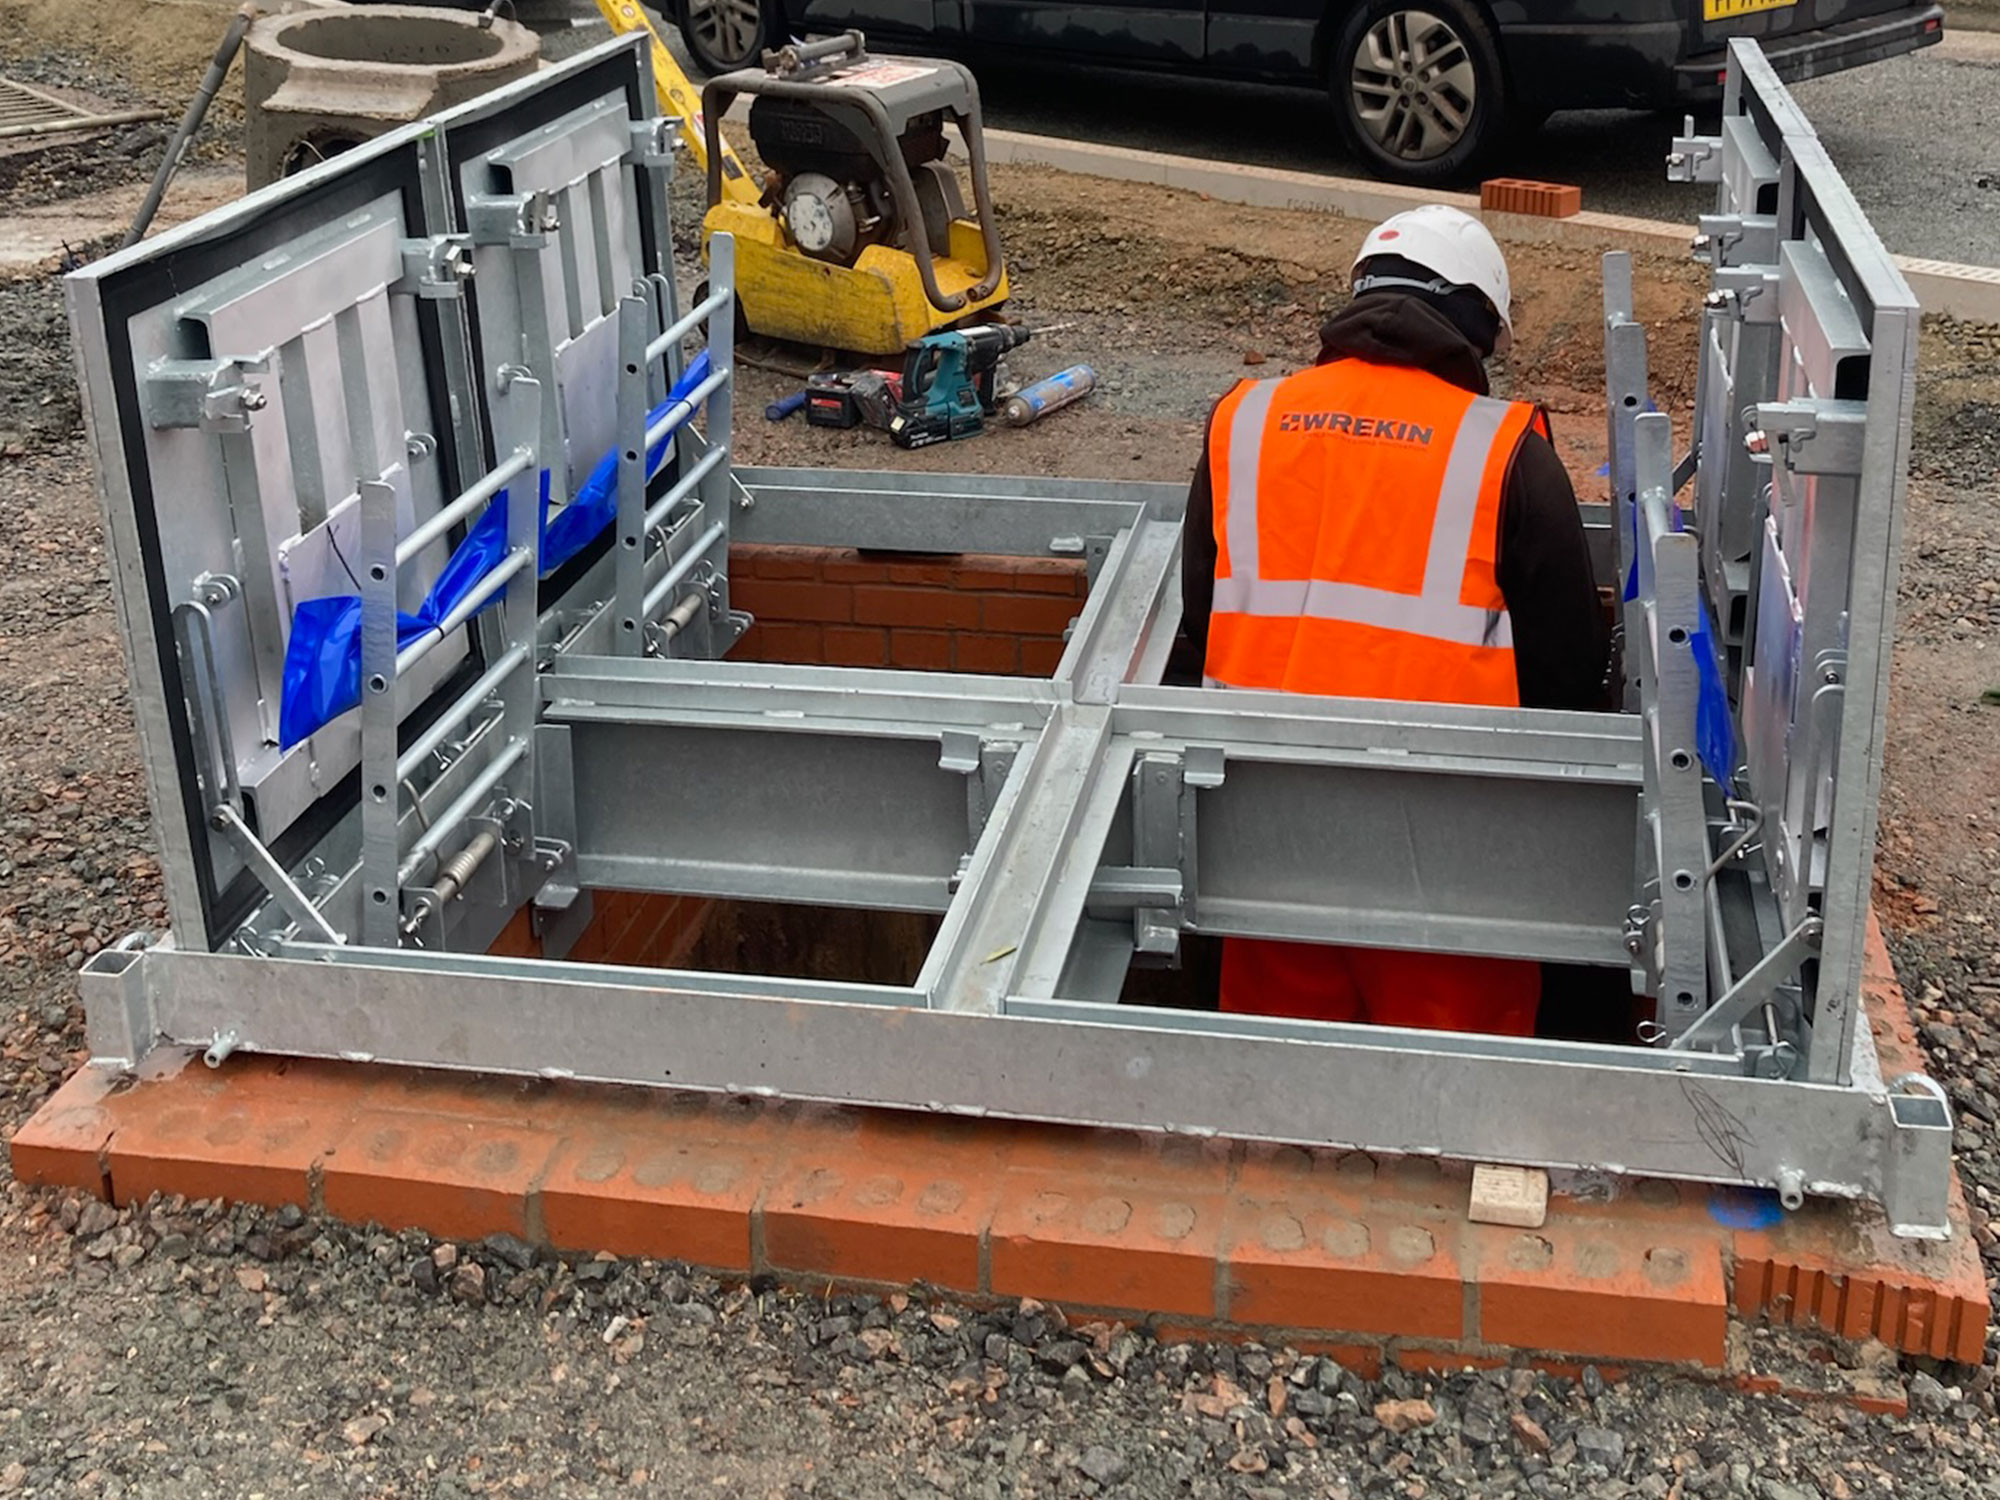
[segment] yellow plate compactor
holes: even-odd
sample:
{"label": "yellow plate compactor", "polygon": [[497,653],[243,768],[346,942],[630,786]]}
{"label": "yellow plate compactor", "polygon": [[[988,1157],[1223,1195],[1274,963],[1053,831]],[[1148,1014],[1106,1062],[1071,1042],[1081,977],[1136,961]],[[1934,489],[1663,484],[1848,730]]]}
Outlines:
{"label": "yellow plate compactor", "polygon": [[[708,82],[697,107],[692,85],[634,0],[599,0],[600,9],[615,32],[652,31],[655,78],[664,109],[686,121],[685,138],[708,178],[704,238],[721,231],[735,236],[737,292],[744,324],[755,334],[872,355],[899,353],[929,333],[973,319],[1006,301],[1008,286],[987,174],[977,85],[969,70],[956,62],[870,56],[858,31],[765,54],[764,66],[725,74]],[[720,121],[736,98],[750,96],[749,130],[768,175],[760,186],[721,135]],[[974,201],[969,215],[948,153],[947,122],[956,129],[966,153]]]}

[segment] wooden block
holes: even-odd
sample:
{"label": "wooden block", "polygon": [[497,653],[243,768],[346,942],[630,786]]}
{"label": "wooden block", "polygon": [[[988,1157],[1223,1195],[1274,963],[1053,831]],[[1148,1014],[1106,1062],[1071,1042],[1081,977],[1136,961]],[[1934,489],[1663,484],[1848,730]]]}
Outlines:
{"label": "wooden block", "polygon": [[1504,1225],[1529,1229],[1542,1227],[1547,1217],[1548,1191],[1548,1174],[1541,1169],[1487,1164],[1481,1164],[1474,1167],[1468,1217],[1472,1222]]}

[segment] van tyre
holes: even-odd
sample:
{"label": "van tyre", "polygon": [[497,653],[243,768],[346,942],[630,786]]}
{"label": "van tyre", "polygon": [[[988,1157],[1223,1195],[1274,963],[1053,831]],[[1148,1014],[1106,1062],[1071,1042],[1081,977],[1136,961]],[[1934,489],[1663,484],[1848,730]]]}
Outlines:
{"label": "van tyre", "polygon": [[1510,124],[1506,87],[1493,31],[1482,10],[1465,0],[1366,0],[1342,17],[1332,45],[1329,82],[1341,131],[1350,150],[1376,175],[1428,186],[1472,177],[1485,165],[1506,138]]}
{"label": "van tyre", "polygon": [[673,0],[668,13],[681,34],[693,63],[701,73],[711,76],[759,64],[764,52],[783,46],[782,24],[775,0]]}

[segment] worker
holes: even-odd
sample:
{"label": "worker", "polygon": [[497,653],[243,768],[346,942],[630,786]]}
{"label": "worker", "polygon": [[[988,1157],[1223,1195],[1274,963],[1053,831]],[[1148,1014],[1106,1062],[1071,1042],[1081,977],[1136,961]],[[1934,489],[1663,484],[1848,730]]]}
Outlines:
{"label": "worker", "polygon": [[[1608,708],[1610,642],[1573,490],[1539,405],[1491,399],[1485,361],[1508,351],[1513,335],[1508,268],[1490,233],[1469,214],[1434,204],[1395,215],[1369,233],[1352,267],[1352,301],[1323,326],[1318,362],[1286,378],[1240,382],[1216,407],[1189,497],[1183,536],[1184,659],[1198,660],[1207,686],[1380,699],[1556,709]],[[1232,938],[1222,946],[1221,1005],[1225,1011],[1502,1034],[1533,1034],[1542,977],[1535,962]]]}

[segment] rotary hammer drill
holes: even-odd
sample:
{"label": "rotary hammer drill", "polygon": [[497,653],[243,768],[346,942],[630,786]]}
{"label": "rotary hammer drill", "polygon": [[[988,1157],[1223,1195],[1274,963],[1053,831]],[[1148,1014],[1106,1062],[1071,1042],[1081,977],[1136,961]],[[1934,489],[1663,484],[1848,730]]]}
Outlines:
{"label": "rotary hammer drill", "polygon": [[[909,347],[905,360],[900,407],[888,426],[896,445],[908,449],[979,434],[996,406],[995,372],[1002,355],[1029,342],[1033,332],[1025,326],[986,324],[931,334]],[[1041,332],[1055,332],[1070,325],[1058,325]]]}

